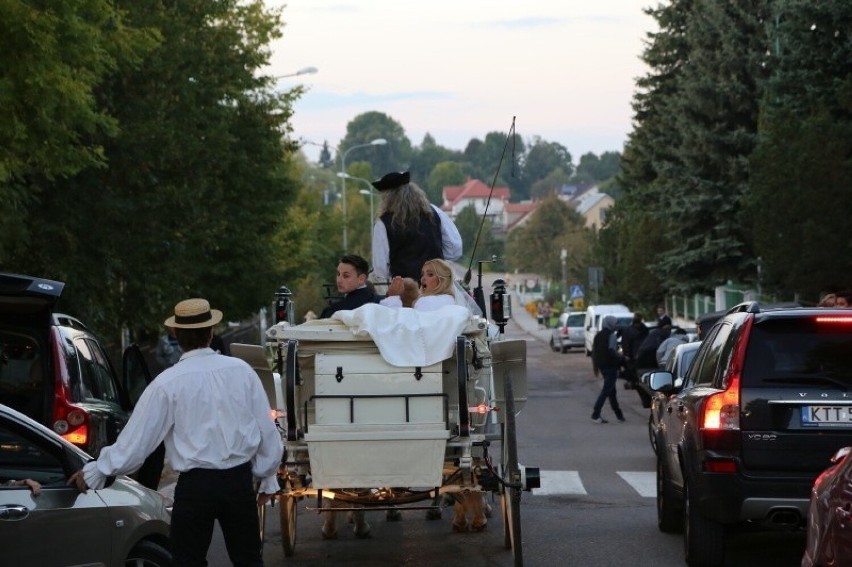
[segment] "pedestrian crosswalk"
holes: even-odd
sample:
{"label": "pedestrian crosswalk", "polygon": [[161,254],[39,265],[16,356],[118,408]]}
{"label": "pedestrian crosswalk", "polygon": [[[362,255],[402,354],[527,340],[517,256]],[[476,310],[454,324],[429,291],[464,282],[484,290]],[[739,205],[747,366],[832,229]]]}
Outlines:
{"label": "pedestrian crosswalk", "polygon": [[[540,473],[541,487],[532,489],[533,496],[584,496],[588,494],[579,471],[564,471],[542,470]],[[636,471],[617,471],[616,474],[641,497],[650,498],[656,498],[656,472]],[[159,487],[160,493],[173,499],[174,483]]]}
{"label": "pedestrian crosswalk", "polygon": [[[540,470],[541,487],[532,489],[532,495],[537,496],[547,496],[566,495],[583,496],[588,494],[583,482],[579,471],[554,471]],[[652,498],[656,496],[656,472],[636,471],[617,471],[617,475],[631,488],[642,497]]]}

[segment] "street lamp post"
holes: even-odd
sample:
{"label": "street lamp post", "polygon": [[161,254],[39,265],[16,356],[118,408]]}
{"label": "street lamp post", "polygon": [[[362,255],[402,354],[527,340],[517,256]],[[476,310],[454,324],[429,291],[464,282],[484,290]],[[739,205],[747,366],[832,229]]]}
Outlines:
{"label": "street lamp post", "polygon": [[339,147],[337,151],[341,158],[341,172],[337,175],[341,178],[342,192],[343,230],[343,249],[345,255],[348,251],[347,205],[346,192],[346,182],[347,175],[345,169],[346,158],[350,152],[356,149],[363,148],[371,146],[387,144],[387,140],[383,138],[377,138],[365,144],[359,144],[351,147],[341,154]]}
{"label": "street lamp post", "polygon": [[365,195],[369,195],[370,209],[370,214],[371,224],[373,221],[374,213],[373,196],[374,194],[372,190],[359,190],[359,194]]}

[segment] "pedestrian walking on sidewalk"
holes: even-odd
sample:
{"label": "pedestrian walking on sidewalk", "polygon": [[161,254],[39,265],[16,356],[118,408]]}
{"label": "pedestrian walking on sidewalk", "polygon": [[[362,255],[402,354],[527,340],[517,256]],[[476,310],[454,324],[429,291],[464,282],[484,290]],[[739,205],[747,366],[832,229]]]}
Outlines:
{"label": "pedestrian walking on sidewalk", "polygon": [[599,395],[594,405],[591,419],[597,423],[608,423],[600,416],[603,406],[607,399],[619,422],[624,422],[625,418],[617,400],[617,391],[616,384],[618,370],[623,363],[622,357],[618,352],[617,338],[615,333],[617,321],[614,316],[608,315],[603,318],[602,329],[595,336],[592,348],[592,359],[595,376],[600,374],[604,381]]}

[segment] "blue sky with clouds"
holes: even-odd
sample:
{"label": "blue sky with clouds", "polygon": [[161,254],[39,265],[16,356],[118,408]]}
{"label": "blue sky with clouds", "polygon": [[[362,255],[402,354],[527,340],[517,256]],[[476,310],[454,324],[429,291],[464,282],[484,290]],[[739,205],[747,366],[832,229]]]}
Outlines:
{"label": "blue sky with clouds", "polygon": [[[362,112],[381,111],[400,123],[414,146],[429,132],[440,145],[461,150],[472,137],[482,138],[491,131],[507,132],[515,116],[517,132],[528,140],[535,136],[565,145],[577,161],[584,152],[620,151],[631,127],[631,101],[636,79],[647,71],[639,58],[646,34],[654,30],[654,21],[641,10],[648,4],[640,0],[432,0],[424,3],[405,0],[267,0],[267,6],[283,6],[284,36],[273,44],[270,75],[285,75],[307,66],[318,67],[318,73],[281,79],[281,88],[302,84],[308,89],[295,106],[294,137],[335,146],[345,134],[346,124]],[[310,159],[315,159],[318,148],[304,147]]]}

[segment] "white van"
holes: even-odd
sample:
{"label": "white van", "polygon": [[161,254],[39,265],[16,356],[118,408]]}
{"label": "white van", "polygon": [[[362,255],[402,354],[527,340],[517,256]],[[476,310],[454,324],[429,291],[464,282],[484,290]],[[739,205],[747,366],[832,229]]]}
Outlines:
{"label": "white van", "polygon": [[618,325],[630,324],[632,321],[633,314],[628,307],[622,304],[603,304],[601,305],[592,305],[587,308],[584,323],[585,336],[584,338],[586,355],[591,357],[591,350],[595,334],[601,329],[602,321],[604,315],[615,315],[619,320]]}

